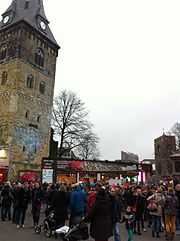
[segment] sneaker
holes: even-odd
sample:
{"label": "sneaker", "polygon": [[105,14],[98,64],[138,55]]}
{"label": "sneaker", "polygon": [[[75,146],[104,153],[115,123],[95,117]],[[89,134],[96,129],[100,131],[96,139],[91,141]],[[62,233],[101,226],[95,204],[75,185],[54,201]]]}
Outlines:
{"label": "sneaker", "polygon": [[20,225],[15,226],[17,227],[18,230],[20,227]]}
{"label": "sneaker", "polygon": [[20,226],[23,228],[26,226],[22,225]]}
{"label": "sneaker", "polygon": [[148,231],[144,228],[143,231],[146,232]]}

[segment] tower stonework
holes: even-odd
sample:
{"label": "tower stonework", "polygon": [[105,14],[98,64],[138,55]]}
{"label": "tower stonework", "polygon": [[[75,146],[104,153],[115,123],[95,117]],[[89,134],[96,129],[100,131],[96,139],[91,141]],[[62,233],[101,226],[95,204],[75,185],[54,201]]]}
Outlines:
{"label": "tower stonework", "polygon": [[161,177],[171,177],[173,174],[173,163],[170,157],[176,150],[176,141],[175,136],[168,136],[164,134],[162,136],[156,139],[155,139],[154,143],[155,151],[155,157],[156,171],[158,176]]}
{"label": "tower stonework", "polygon": [[17,176],[19,171],[32,170],[39,171],[42,157],[47,157],[49,152],[50,123],[53,100],[56,65],[56,61],[58,54],[59,47],[49,27],[49,22],[44,14],[43,0],[13,0],[9,8],[3,13],[0,25],[0,165],[9,165],[9,177]]}

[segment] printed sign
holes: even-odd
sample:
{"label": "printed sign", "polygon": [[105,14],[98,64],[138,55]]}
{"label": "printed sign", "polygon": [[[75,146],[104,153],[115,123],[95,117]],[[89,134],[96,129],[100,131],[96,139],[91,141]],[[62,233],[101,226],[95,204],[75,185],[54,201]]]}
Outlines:
{"label": "printed sign", "polygon": [[42,172],[42,182],[45,183],[45,182],[48,183],[53,183],[53,169],[43,169]]}

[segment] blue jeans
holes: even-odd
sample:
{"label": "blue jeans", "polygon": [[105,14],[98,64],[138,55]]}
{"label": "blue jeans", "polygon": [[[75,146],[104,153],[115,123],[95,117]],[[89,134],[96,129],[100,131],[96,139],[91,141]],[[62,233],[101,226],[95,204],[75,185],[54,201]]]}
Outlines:
{"label": "blue jeans", "polygon": [[152,232],[158,234],[159,234],[159,233],[161,230],[161,217],[160,216],[152,215]]}
{"label": "blue jeans", "polygon": [[16,213],[16,224],[19,225],[24,225],[25,218],[26,214],[26,208],[19,208],[21,207],[17,208]]}
{"label": "blue jeans", "polygon": [[114,241],[121,241],[120,232],[120,224],[118,221],[116,224],[115,222],[113,233],[114,231]]}
{"label": "blue jeans", "polygon": [[9,222],[11,219],[11,207],[6,207],[2,206],[1,209],[1,217],[3,222],[8,216]]}

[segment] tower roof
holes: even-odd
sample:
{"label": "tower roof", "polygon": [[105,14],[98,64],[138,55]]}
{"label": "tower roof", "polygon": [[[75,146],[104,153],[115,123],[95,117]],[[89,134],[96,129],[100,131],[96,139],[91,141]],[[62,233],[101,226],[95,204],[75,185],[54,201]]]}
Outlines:
{"label": "tower roof", "polygon": [[30,25],[51,41],[53,43],[58,46],[58,45],[49,27],[49,22],[45,14],[43,3],[43,0],[12,0],[12,2],[8,9],[2,14],[3,19],[0,23],[0,30],[2,30],[8,28],[13,25],[21,21],[24,21]]}

